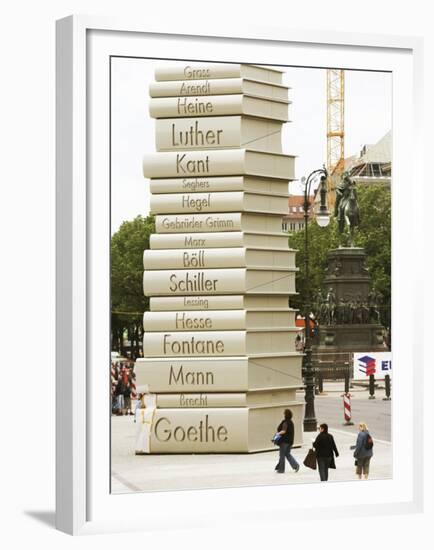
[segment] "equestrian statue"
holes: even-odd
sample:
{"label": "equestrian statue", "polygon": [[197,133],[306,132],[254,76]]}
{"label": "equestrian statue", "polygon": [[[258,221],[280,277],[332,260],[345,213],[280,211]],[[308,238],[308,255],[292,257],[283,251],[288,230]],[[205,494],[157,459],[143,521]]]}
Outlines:
{"label": "equestrian statue", "polygon": [[349,228],[349,246],[354,248],[354,228],[360,224],[360,219],[356,188],[355,182],[351,180],[348,172],[344,172],[341,181],[336,188],[336,197],[334,214],[338,222],[339,233],[344,233],[346,224]]}

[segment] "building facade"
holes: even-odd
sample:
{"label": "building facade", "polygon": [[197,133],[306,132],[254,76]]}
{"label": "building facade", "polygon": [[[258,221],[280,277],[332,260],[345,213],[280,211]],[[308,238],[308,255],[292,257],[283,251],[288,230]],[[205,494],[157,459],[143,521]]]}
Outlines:
{"label": "building facade", "polygon": [[[304,211],[303,207],[304,203],[304,195],[293,195],[288,198],[288,214],[282,218],[282,231],[290,233],[304,229]],[[309,217],[311,217],[311,209],[309,209]],[[312,195],[311,202],[313,202],[314,198]]]}

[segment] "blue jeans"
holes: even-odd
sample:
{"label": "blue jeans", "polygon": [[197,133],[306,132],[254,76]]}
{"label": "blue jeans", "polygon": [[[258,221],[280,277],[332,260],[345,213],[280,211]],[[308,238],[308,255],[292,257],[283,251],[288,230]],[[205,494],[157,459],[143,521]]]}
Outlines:
{"label": "blue jeans", "polygon": [[298,469],[299,465],[295,458],[291,455],[291,445],[288,443],[281,443],[279,447],[279,461],[275,469],[280,473],[284,473],[285,469],[285,458],[287,459],[290,465],[294,470]]}
{"label": "blue jeans", "polygon": [[321,482],[322,481],[328,481],[328,470],[330,466],[331,461],[331,457],[317,457],[318,468]]}
{"label": "blue jeans", "polygon": [[119,394],[117,397],[117,405],[119,410],[122,410],[124,407],[125,409],[125,403],[124,396],[123,394]]}

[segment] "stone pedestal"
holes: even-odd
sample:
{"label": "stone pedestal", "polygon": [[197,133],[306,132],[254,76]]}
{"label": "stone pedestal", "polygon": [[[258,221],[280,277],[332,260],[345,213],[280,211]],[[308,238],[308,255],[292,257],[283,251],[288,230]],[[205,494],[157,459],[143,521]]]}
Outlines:
{"label": "stone pedestal", "polygon": [[319,323],[319,331],[318,344],[314,346],[313,351],[319,363],[340,364],[347,362],[351,353],[359,351],[384,351],[385,347],[383,341],[383,328],[379,321],[379,315],[374,293],[371,288],[371,278],[366,263],[366,254],[363,248],[350,247],[335,249],[329,252],[327,270],[321,297],[317,297],[314,307]]}

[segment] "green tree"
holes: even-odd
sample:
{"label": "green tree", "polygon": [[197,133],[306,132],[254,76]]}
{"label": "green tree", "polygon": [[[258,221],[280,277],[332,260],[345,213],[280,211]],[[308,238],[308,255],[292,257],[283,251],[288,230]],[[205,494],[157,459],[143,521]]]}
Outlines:
{"label": "green tree", "polygon": [[383,304],[381,311],[382,323],[386,326],[390,326],[391,286],[391,196],[390,189],[382,184],[375,184],[358,188],[359,204],[361,215],[361,223],[359,229],[356,233],[355,245],[365,248],[367,256],[367,263],[372,279],[372,284],[383,296]]}
{"label": "green tree", "polygon": [[[382,184],[372,184],[368,186],[359,186],[357,190],[360,210],[361,222],[355,233],[355,246],[363,247],[367,255],[367,263],[372,279],[372,284],[383,296],[382,319],[383,325],[390,326],[391,280],[391,198],[390,189]],[[330,250],[339,247],[340,237],[335,219],[331,219],[329,226],[321,229],[313,219],[308,222],[308,239],[309,281],[306,280],[304,260],[304,231],[296,232],[289,236],[289,243],[290,247],[297,249],[296,262],[300,270],[297,275],[296,285],[299,295],[291,299],[291,306],[299,308],[307,302],[309,292],[311,301],[318,287],[322,287],[327,263],[327,254]]]}
{"label": "green tree", "polygon": [[111,242],[111,317],[112,349],[119,351],[124,355],[123,340],[126,334],[132,345],[132,356],[137,357],[141,345],[142,335],[142,320],[143,312],[149,308],[149,299],[143,295],[143,251],[149,248],[149,237],[155,230],[154,218],[150,215],[146,218],[139,216],[133,220],[124,222],[112,237]]}

